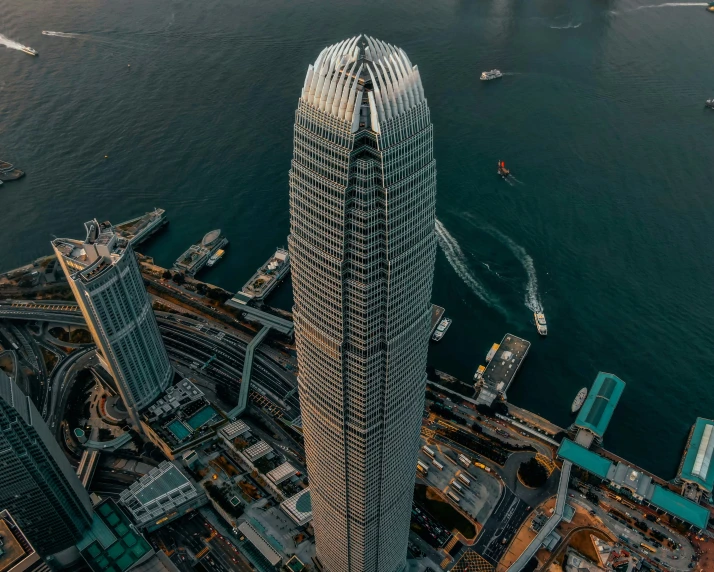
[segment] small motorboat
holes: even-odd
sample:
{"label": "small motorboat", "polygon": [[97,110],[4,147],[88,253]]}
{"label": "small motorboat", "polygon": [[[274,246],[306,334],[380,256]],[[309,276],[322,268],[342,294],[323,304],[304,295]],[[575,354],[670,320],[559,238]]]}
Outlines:
{"label": "small motorboat", "polygon": [[705,104],[705,108],[706,107],[714,109],[714,98],[706,100]]}
{"label": "small motorboat", "polygon": [[498,175],[499,175],[505,179],[506,178],[510,175],[510,170],[506,168],[505,163],[504,161],[499,161],[498,164]]}

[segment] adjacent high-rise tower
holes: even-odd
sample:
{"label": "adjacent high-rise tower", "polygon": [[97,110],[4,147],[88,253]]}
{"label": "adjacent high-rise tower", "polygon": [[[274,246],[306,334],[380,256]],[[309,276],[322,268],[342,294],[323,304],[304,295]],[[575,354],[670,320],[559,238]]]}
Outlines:
{"label": "adjacent high-rise tower", "polygon": [[31,400],[0,369],[0,507],[9,511],[37,551],[45,557],[68,549],[81,539],[84,532],[92,524],[92,509],[89,497]]}
{"label": "adjacent high-rise tower", "polygon": [[173,374],[149,297],[146,291],[136,257],[129,243],[116,234],[110,224],[94,220],[85,223],[86,237],[84,241],[68,239],[55,239],[52,244],[106,367],[113,377],[126,407],[138,428],[138,412],[152,404],[171,383]]}
{"label": "adjacent high-rise tower", "polygon": [[327,572],[399,572],[405,565],[421,416],[423,410],[435,251],[435,206],[436,184],[432,127],[419,73],[403,50],[370,37],[359,36],[325,48],[308,70],[296,113],[290,185],[291,234],[289,240],[294,292],[294,315],[299,367],[299,387],[318,556]]}

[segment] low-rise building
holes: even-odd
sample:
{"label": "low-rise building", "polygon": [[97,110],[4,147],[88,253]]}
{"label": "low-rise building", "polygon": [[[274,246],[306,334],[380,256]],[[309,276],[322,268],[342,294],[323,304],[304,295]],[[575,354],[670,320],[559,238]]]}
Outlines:
{"label": "low-rise building", "polygon": [[280,504],[280,508],[299,526],[303,526],[310,522],[313,518],[310,491],[308,487],[297,494],[289,498]]}
{"label": "low-rise building", "polygon": [[2,510],[0,514],[0,572],[49,572],[50,568],[38,554],[8,511]]}
{"label": "low-rise building", "polygon": [[261,458],[269,455],[273,453],[273,448],[266,442],[262,440],[248,447],[242,451],[243,455],[252,463]]}
{"label": "low-rise building", "polygon": [[282,560],[282,556],[263,536],[250,522],[246,521],[238,525],[238,530],[244,535],[244,542],[242,546],[244,552],[255,566],[262,572],[270,572],[274,570],[278,570]]}
{"label": "low-rise building", "polygon": [[181,472],[179,468],[172,463],[165,461],[135,482],[128,489],[121,493],[119,502],[130,514],[139,527],[151,531],[155,530],[169,522],[207,503],[206,495],[194,485],[188,477]]}
{"label": "low-rise building", "polygon": [[266,474],[267,479],[275,485],[277,485],[287,480],[296,475],[297,469],[288,462],[285,462],[274,469],[270,471]]}

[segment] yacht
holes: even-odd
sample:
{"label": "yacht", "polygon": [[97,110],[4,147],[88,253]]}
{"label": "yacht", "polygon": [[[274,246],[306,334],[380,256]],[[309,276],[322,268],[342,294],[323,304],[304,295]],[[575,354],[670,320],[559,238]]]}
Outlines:
{"label": "yacht", "polygon": [[487,81],[499,78],[500,78],[504,75],[497,69],[493,69],[493,70],[482,72],[480,79],[483,81]]}
{"label": "yacht", "polygon": [[534,315],[534,321],[539,334],[543,336],[547,336],[547,325],[545,317],[543,313],[539,313],[535,312]]}
{"label": "yacht", "polygon": [[38,56],[38,52],[32,48],[30,47],[24,46],[20,48],[21,50],[22,51],[30,55],[34,56]]}
{"label": "yacht", "polygon": [[432,337],[432,341],[440,341],[450,326],[453,321],[449,318],[444,318],[439,324],[436,329]]}
{"label": "yacht", "polygon": [[574,400],[571,407],[571,413],[575,413],[580,410],[587,396],[588,392],[587,388],[585,387],[579,391]]}

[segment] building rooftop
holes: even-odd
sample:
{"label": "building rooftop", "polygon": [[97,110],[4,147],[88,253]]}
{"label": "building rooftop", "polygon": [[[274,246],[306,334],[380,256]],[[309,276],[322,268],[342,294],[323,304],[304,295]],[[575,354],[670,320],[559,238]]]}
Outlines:
{"label": "building rooftop", "polygon": [[710,493],[714,490],[714,468],[711,463],[714,450],[714,421],[702,418],[697,418],[690,437],[679,474],[680,479],[691,482]]}
{"label": "building rooftop", "polygon": [[709,520],[710,514],[707,509],[679,495],[660,486],[655,485],[649,502],[682,520],[691,524],[700,529],[705,530]]}
{"label": "building rooftop", "polygon": [[592,386],[589,394],[578,415],[574,425],[591,431],[598,437],[602,439],[625,387],[625,383],[617,377],[609,373],[599,372]]}
{"label": "building rooftop", "polygon": [[7,510],[0,510],[0,572],[24,572],[44,570],[49,570]]}
{"label": "building rooftop", "polygon": [[238,528],[245,536],[246,538],[273,567],[279,565],[282,560],[280,555],[248,521],[239,524]]}
{"label": "building rooftop", "polygon": [[267,473],[267,478],[276,485],[282,482],[295,475],[297,471],[295,467],[288,462],[286,462],[272,470]]}
{"label": "building rooftop", "polygon": [[312,519],[312,506],[311,502],[310,489],[306,488],[300,492],[284,501],[280,506],[283,511],[299,526],[306,524]]}
{"label": "building rooftop", "polygon": [[615,466],[614,470],[608,478],[615,484],[628,489],[634,494],[642,498],[649,498],[653,491],[652,489],[654,485],[650,476],[622,462],[618,462]]}
{"label": "building rooftop", "polygon": [[266,442],[261,440],[253,445],[243,450],[243,454],[252,462],[272,452],[273,448]]}
{"label": "building rooftop", "polygon": [[120,503],[125,506],[140,525],[160,517],[189,500],[198,496],[197,490],[185,475],[172,463],[165,461],[142,477],[120,494]]}
{"label": "building rooftop", "polygon": [[77,546],[83,558],[94,572],[123,572],[153,554],[151,547],[141,534],[136,530],[127,517],[111,499],[106,499],[95,508],[93,523],[91,527]]}
{"label": "building rooftop", "polygon": [[248,432],[250,432],[250,427],[246,423],[241,420],[237,420],[223,427],[220,432],[220,435],[226,439],[231,440]]}
{"label": "building rooftop", "polygon": [[608,460],[577,444],[564,438],[558,450],[558,456],[563,459],[571,461],[574,464],[602,478],[607,478],[613,464]]}

